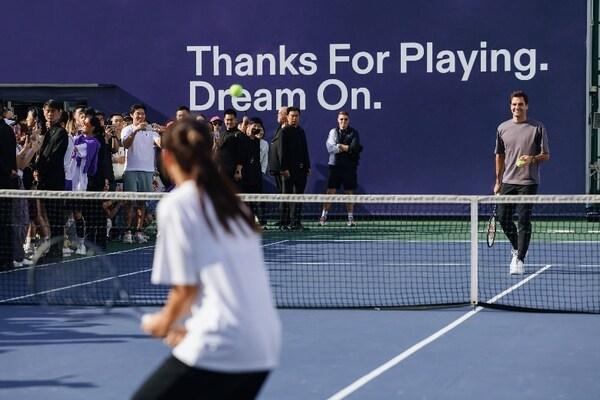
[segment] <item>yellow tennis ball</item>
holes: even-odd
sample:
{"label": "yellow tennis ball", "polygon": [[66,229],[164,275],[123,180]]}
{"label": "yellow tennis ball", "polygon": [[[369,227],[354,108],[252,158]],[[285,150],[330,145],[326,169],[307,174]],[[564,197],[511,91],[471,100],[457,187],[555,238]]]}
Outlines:
{"label": "yellow tennis ball", "polygon": [[520,159],[518,159],[516,163],[516,166],[520,168],[521,167],[525,164],[525,161],[524,161]]}
{"label": "yellow tennis ball", "polygon": [[229,89],[230,95],[233,97],[239,97],[243,95],[243,87],[239,84],[232,84]]}

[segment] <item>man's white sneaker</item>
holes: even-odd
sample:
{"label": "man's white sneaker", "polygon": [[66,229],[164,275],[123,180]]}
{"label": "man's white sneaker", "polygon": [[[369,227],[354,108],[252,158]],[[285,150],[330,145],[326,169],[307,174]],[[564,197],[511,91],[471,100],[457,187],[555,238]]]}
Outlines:
{"label": "man's white sneaker", "polygon": [[67,247],[63,247],[62,252],[63,257],[69,257],[73,254],[73,250],[71,248]]}
{"label": "man's white sneaker", "polygon": [[516,268],[516,264],[518,259],[518,251],[513,249],[512,248],[511,253],[512,258],[510,264],[510,269],[511,271]]}
{"label": "man's white sneaker", "polygon": [[133,242],[133,238],[131,232],[126,232],[123,236],[123,243],[132,244]]}
{"label": "man's white sneaker", "polygon": [[319,225],[321,226],[325,226],[327,219],[327,217],[325,216],[321,216],[319,220]]}
{"label": "man's white sneaker", "polygon": [[80,243],[75,252],[78,255],[87,255],[87,250],[85,245],[86,244]]}
{"label": "man's white sneaker", "polygon": [[514,267],[511,265],[510,272],[511,275],[523,275],[524,273],[524,265],[523,261],[517,259],[517,260]]}

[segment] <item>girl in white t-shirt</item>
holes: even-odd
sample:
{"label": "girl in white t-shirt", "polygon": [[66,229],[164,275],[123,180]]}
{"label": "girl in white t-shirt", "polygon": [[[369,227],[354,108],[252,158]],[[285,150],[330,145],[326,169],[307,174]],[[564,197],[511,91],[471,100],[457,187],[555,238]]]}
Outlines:
{"label": "girl in white t-shirt", "polygon": [[[260,237],[251,214],[237,196],[228,180],[220,174],[211,153],[213,139],[207,125],[197,121],[180,121],[169,127],[162,137],[162,152],[163,164],[177,187],[162,200],[158,207],[158,235],[153,264],[152,283],[172,286],[166,304],[161,311],[145,317],[142,323],[143,331],[162,339],[174,348],[172,354],[147,380],[134,395],[134,399],[182,398],[251,399],[255,398],[271,370],[277,365],[280,351],[281,327],[273,302],[263,256]],[[183,325],[177,322],[182,318],[186,318]]]}

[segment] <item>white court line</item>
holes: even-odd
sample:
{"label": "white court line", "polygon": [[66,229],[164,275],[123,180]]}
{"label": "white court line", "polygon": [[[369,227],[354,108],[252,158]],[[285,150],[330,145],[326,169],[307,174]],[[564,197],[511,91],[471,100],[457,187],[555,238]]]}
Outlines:
{"label": "white court line", "polygon": [[[433,334],[417,343],[411,347],[355,381],[335,394],[328,398],[328,400],[340,400],[345,398],[369,382],[401,362],[410,356],[455,328],[475,315],[484,308],[478,305],[475,309],[468,312],[462,316]],[[513,286],[494,297],[487,302],[491,304],[494,303],[511,292],[515,290],[542,273],[551,267],[551,265],[546,265],[528,277],[522,280]]]}
{"label": "white court line", "polygon": [[[116,277],[111,276],[111,277],[104,278],[77,284],[69,285],[62,287],[29,294],[8,299],[0,300],[0,303],[15,301],[24,299],[40,295],[52,293],[60,291],[79,287],[86,286],[111,280],[112,280]],[[152,269],[147,269],[124,274],[117,275],[117,278],[127,277],[150,271]]]}
{"label": "white court line", "polygon": [[[284,260],[278,261],[266,261],[266,265],[278,265],[282,263],[286,265],[305,265],[328,266],[332,265],[335,266],[344,266],[348,265],[352,266],[367,265],[371,266],[372,262],[370,261],[366,261],[362,264],[355,262],[357,261],[349,262],[291,262]],[[469,263],[421,263],[415,262],[413,263],[378,263],[377,266],[432,266],[436,267],[439,266],[469,266]]]}
{"label": "white court line", "polygon": [[18,268],[0,272],[0,274],[14,273],[18,273],[21,271],[25,271],[29,270],[33,268],[38,268],[58,264],[63,264],[80,261],[84,260],[91,259],[102,256],[107,256],[121,254],[139,250],[146,250],[155,246],[151,245],[149,246],[142,246],[131,249],[118,251],[114,252],[89,256],[79,257],[67,259],[64,259],[60,261],[46,264],[35,265],[29,266],[22,268]]}
{"label": "white court line", "polygon": [[[69,285],[62,287],[15,297],[7,299],[0,300],[0,304],[2,303],[16,301],[37,296],[74,288],[91,285],[97,283],[99,283],[114,279],[116,277],[107,277],[109,278],[104,278],[77,284]],[[117,275],[116,278],[122,278],[152,271],[152,268]],[[103,254],[106,256],[125,253],[137,250],[147,249],[155,246],[145,246],[132,249]],[[90,256],[61,261],[61,264],[100,257],[100,255]],[[38,268],[43,266],[57,264],[55,263],[51,264],[44,264],[37,266],[32,266],[25,268],[21,268],[17,270],[6,271],[8,272],[19,271],[35,268],[34,267]],[[262,247],[266,247],[286,242],[289,240],[284,240],[278,242],[262,245]]]}

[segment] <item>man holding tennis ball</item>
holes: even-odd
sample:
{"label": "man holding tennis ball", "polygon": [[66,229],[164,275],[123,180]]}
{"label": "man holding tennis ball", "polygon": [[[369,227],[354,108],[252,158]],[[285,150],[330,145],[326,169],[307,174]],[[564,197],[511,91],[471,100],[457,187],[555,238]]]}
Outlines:
{"label": "man holding tennis ball", "polygon": [[[549,160],[549,152],[547,131],[542,123],[527,118],[528,104],[528,98],[524,91],[515,91],[510,96],[510,107],[512,118],[500,124],[497,130],[495,153],[495,161],[496,179],[494,189],[494,194],[511,195],[529,195],[537,193],[539,181],[539,167],[542,162]],[[497,215],[504,232],[512,246],[512,257],[509,270],[510,274],[519,275],[525,273],[524,260],[528,249],[532,231],[531,222],[532,204],[498,204]],[[518,216],[518,227],[513,221],[513,216],[516,212]]]}

